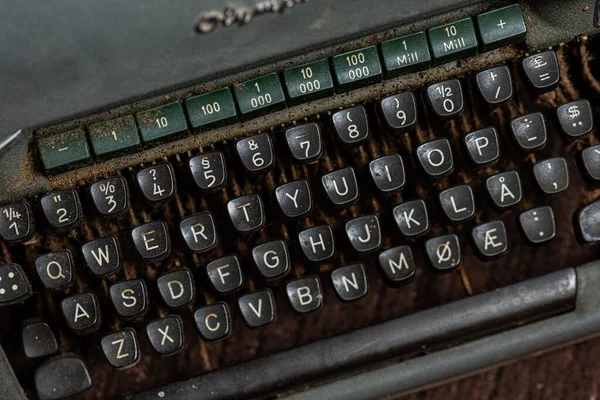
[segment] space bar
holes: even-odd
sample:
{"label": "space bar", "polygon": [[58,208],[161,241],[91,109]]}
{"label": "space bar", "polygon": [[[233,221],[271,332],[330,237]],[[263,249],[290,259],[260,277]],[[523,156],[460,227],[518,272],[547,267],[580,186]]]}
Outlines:
{"label": "space bar", "polygon": [[415,355],[433,348],[465,341],[514,326],[574,309],[577,289],[575,269],[569,268],[493,291],[472,296],[441,306],[360,329],[271,355],[213,371],[191,378],[135,394],[129,398],[137,400],[173,398],[182,399],[227,399],[244,398],[268,394],[291,386],[325,378],[331,374],[340,373],[402,355]]}

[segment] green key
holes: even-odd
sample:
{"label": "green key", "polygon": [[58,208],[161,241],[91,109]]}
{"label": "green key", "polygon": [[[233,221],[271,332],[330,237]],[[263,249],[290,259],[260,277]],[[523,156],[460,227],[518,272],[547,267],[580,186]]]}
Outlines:
{"label": "green key", "polygon": [[136,118],[140,131],[141,140],[145,143],[163,139],[176,135],[187,130],[187,125],[181,104],[177,101],[163,106],[137,113]]}
{"label": "green key", "polygon": [[234,88],[235,94],[241,113],[247,117],[254,117],[268,112],[286,108],[285,96],[278,76],[275,72],[267,75],[238,84]]}
{"label": "green key", "polygon": [[59,170],[66,170],[82,164],[90,159],[90,153],[85,134],[82,129],[78,129],[47,137],[41,137],[37,143],[42,163],[46,172],[55,172]]}
{"label": "green key", "polygon": [[289,98],[291,103],[296,104],[317,98],[331,95],[335,92],[328,62],[325,59],[311,63],[302,65],[284,70],[283,75]]}
{"label": "green key", "polygon": [[431,47],[434,58],[438,61],[448,62],[460,58],[476,54],[478,46],[473,23],[471,19],[467,18],[437,27],[429,29],[428,33]]}
{"label": "green key", "polygon": [[517,42],[524,38],[526,33],[526,28],[520,5],[516,4],[485,13],[477,16],[477,23],[482,44],[483,50],[489,50],[493,48]]}
{"label": "green key", "polygon": [[224,88],[218,90],[186,99],[185,103],[190,121],[193,128],[205,129],[223,125],[237,120],[237,114],[233,97],[229,88]]}
{"label": "green key", "polygon": [[372,46],[335,56],[332,60],[334,71],[335,80],[339,88],[343,90],[349,90],[372,83],[378,82],[382,80],[382,70],[377,50],[375,46]]}
{"label": "green key", "polygon": [[135,150],[140,147],[140,141],[134,117],[130,115],[124,117],[100,123],[93,125],[88,128],[91,142],[94,152],[97,157],[103,157],[131,151]]}
{"label": "green key", "polygon": [[381,45],[381,51],[385,68],[386,76],[393,76],[402,73],[410,72],[429,67],[431,58],[427,41],[426,36],[424,32],[419,32],[413,34],[382,42]]}

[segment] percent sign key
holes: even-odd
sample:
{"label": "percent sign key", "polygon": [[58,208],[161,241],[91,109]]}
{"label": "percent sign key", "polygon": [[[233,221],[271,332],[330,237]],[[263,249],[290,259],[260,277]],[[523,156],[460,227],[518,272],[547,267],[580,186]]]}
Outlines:
{"label": "percent sign key", "polygon": [[101,215],[113,217],[123,215],[129,208],[129,193],[127,183],[123,177],[115,177],[96,182],[91,187],[91,194],[97,210]]}

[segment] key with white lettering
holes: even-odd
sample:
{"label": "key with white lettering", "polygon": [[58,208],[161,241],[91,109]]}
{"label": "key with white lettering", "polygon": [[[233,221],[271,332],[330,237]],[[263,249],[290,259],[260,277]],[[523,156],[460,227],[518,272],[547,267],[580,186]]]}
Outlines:
{"label": "key with white lettering", "polygon": [[557,86],[560,79],[560,75],[557,57],[553,50],[551,50],[529,56],[522,61],[522,67],[529,83],[537,92],[542,93],[552,90]]}
{"label": "key with white lettering", "polygon": [[367,253],[377,250],[381,245],[381,231],[379,221],[376,215],[367,215],[355,218],[349,221],[345,225],[346,234],[353,248],[360,253]]}
{"label": "key with white lettering", "polygon": [[336,206],[344,206],[349,205],[357,201],[359,197],[359,192],[356,177],[353,168],[347,167],[329,173],[323,176],[321,180],[324,189],[330,201]]}
{"label": "key with white lettering", "polygon": [[167,356],[172,355],[178,352],[183,348],[184,336],[183,323],[180,316],[176,315],[169,315],[169,316],[150,322],[146,329],[147,336],[152,346],[156,352],[163,356]]}
{"label": "key with white lettering", "polygon": [[0,307],[24,302],[26,300],[33,294],[30,282],[25,273],[20,265],[13,263],[11,264],[0,264]]}
{"label": "key with white lettering", "polygon": [[227,170],[225,160],[222,152],[211,152],[207,153],[204,153],[190,159],[189,164],[190,170],[196,184],[200,189],[210,191],[215,191],[223,187],[227,180]]}
{"label": "key with white lettering", "polygon": [[475,213],[475,204],[473,192],[470,186],[466,184],[461,185],[457,185],[444,190],[439,195],[439,200],[443,210],[448,219],[454,223],[461,223],[473,217]]}
{"label": "key with white lettering", "polygon": [[177,190],[174,170],[171,164],[167,162],[161,162],[137,172],[136,177],[138,185],[146,201],[151,205],[158,206],[167,202],[175,197]]}
{"label": "key with white lettering", "polygon": [[203,339],[209,341],[222,339],[228,336],[231,331],[231,318],[228,305],[224,302],[219,302],[207,305],[198,308],[194,313],[194,319],[199,333]]}
{"label": "key with white lettering", "polygon": [[423,200],[415,200],[398,204],[393,210],[394,217],[397,225],[403,235],[407,237],[417,237],[426,234],[429,230],[429,222],[427,208]]}
{"label": "key with white lettering", "polygon": [[508,244],[506,231],[504,223],[498,220],[484,223],[475,227],[472,231],[472,238],[479,255],[482,260],[492,260],[505,255],[508,249]]}
{"label": "key with white lettering", "polygon": [[538,245],[546,242],[554,238],[556,234],[555,220],[552,208],[545,206],[532,209],[524,212],[519,215],[519,223],[521,230],[529,244],[534,245]]}
{"label": "key with white lettering", "polygon": [[274,298],[270,289],[265,289],[241,296],[238,300],[238,306],[241,312],[245,322],[250,328],[257,328],[274,322],[276,318],[276,311]]}
{"label": "key with white lettering", "polygon": [[322,292],[320,279],[316,276],[308,276],[306,277],[298,278],[291,281],[286,285],[286,293],[291,305],[295,312],[303,314],[318,310],[322,305],[323,294]]}
{"label": "key with white lettering", "polygon": [[513,93],[513,89],[511,75],[507,66],[500,66],[478,73],[476,77],[477,85],[481,94],[485,101],[491,105],[496,105],[509,99]]}
{"label": "key with white lettering", "polygon": [[169,256],[171,251],[171,244],[167,224],[163,221],[157,220],[141,225],[133,229],[132,234],[133,242],[139,254],[148,262],[158,262],[163,260]]}
{"label": "key with white lettering", "polygon": [[453,79],[431,85],[427,89],[427,98],[435,114],[442,119],[448,119],[459,115],[463,112],[464,103],[461,84],[459,80]]}
{"label": "key with white lettering", "polygon": [[590,181],[595,182],[600,181],[600,145],[595,145],[590,147],[585,148],[580,154],[579,163],[585,177]]}
{"label": "key with white lettering", "polygon": [[542,150],[545,146],[547,142],[547,132],[544,115],[538,112],[515,118],[511,123],[511,127],[514,140],[521,149],[523,151],[527,153]]}
{"label": "key with white lettering", "polygon": [[403,92],[383,99],[380,104],[380,107],[383,115],[388,126],[397,132],[405,132],[409,130],[414,129],[417,123],[417,110],[415,97],[412,92]]}
{"label": "key with white lettering", "polygon": [[115,217],[120,216],[127,212],[130,208],[129,189],[126,181],[123,177],[120,176],[98,181],[91,185],[90,190],[92,198],[97,210],[101,215],[109,217]]}
{"label": "key with white lettering", "polygon": [[290,270],[290,260],[288,248],[286,242],[282,240],[276,240],[256,246],[252,251],[252,254],[254,262],[261,275],[268,279],[273,279],[280,278],[288,274]]}
{"label": "key with white lettering", "polygon": [[520,202],[522,197],[521,181],[519,175],[516,171],[506,171],[487,178],[485,185],[487,193],[496,207],[502,210],[513,206]]}
{"label": "key with white lettering", "polygon": [[192,273],[188,268],[181,268],[162,274],[157,280],[157,285],[161,296],[164,302],[171,308],[179,308],[192,302],[195,296],[195,285]]}
{"label": "key with white lettering", "polygon": [[343,301],[353,301],[365,296],[367,294],[368,288],[367,278],[364,266],[361,262],[354,263],[345,265],[332,271],[331,277],[334,288],[339,298]]}
{"label": "key with white lettering", "polygon": [[206,265],[207,274],[212,285],[215,290],[220,293],[227,293],[239,289],[243,283],[243,277],[238,257],[234,253],[220,258],[211,262]]}
{"label": "key with white lettering", "polygon": [[91,292],[87,292],[70,296],[62,300],[61,305],[62,313],[69,327],[77,334],[82,335],[92,333],[98,330],[102,323],[101,312],[97,296]]}
{"label": "key with white lettering", "polygon": [[589,101],[585,99],[567,103],[560,106],[556,109],[557,117],[560,125],[565,136],[570,139],[578,139],[583,137],[591,131],[593,127],[593,112]]}
{"label": "key with white lettering", "polygon": [[116,283],[111,286],[109,290],[111,299],[117,313],[124,318],[137,318],[145,315],[149,309],[149,300],[147,287],[143,279],[132,279]]}
{"label": "key with white lettering", "polygon": [[28,202],[21,202],[5,206],[0,208],[0,238],[8,244],[14,244],[26,242],[33,237],[34,231],[33,215]]}
{"label": "key with white lettering", "polygon": [[436,271],[443,272],[449,272],[457,268],[461,262],[461,251],[458,237],[454,234],[450,234],[432,238],[426,241],[425,245],[427,256],[431,265]]}
{"label": "key with white lettering", "polygon": [[272,142],[269,135],[265,133],[262,133],[251,137],[240,140],[236,144],[237,153],[242,163],[248,172],[255,173],[264,173],[274,165],[274,154]]}
{"label": "key with white lettering", "polygon": [[188,248],[195,253],[201,253],[209,251],[215,248],[218,242],[218,236],[213,215],[208,211],[192,215],[182,220],[179,226],[181,234]]}
{"label": "key with white lettering", "polygon": [[66,232],[78,226],[83,216],[79,195],[75,190],[69,189],[70,190],[57,191],[43,197],[41,201],[42,208],[47,220],[54,229],[58,232]]}
{"label": "key with white lettering", "polygon": [[379,190],[386,194],[390,194],[404,188],[406,181],[404,166],[401,156],[397,154],[392,154],[377,158],[369,163],[369,169],[371,177]]}
{"label": "key with white lettering", "polygon": [[541,190],[546,194],[555,194],[563,191],[567,189],[569,184],[569,176],[567,163],[565,159],[561,157],[557,158],[554,158],[541,161],[535,164],[533,168],[535,178]]}
{"label": "key with white lettering", "polygon": [[289,182],[277,187],[275,191],[275,196],[281,210],[286,217],[294,219],[304,217],[312,211],[313,204],[311,191],[308,182],[305,180],[296,180],[298,181]]}
{"label": "key with white lettering", "polygon": [[492,127],[486,128],[471,132],[466,135],[464,139],[468,155],[472,162],[477,166],[483,166],[497,161],[500,156],[500,148],[496,128]]}
{"label": "key with white lettering", "polygon": [[305,256],[312,262],[318,262],[326,260],[334,255],[335,247],[335,242],[332,229],[329,225],[320,225],[301,231],[298,236],[299,242]]}
{"label": "key with white lettering", "polygon": [[398,246],[381,252],[378,257],[378,263],[386,281],[391,287],[397,287],[408,284],[414,280],[415,274],[415,264],[412,252],[410,246]]}
{"label": "key with white lettering", "polygon": [[438,139],[420,145],[417,149],[417,157],[422,168],[429,177],[433,179],[439,179],[452,173],[454,167],[453,156],[450,143],[447,139]]}
{"label": "key with white lettering", "polygon": [[90,241],[82,246],[82,252],[87,265],[93,273],[99,276],[106,276],[116,274],[121,268],[121,251],[117,239],[113,236],[100,238]]}
{"label": "key with white lettering", "polygon": [[227,204],[227,208],[230,219],[236,230],[243,234],[247,234],[255,232],[263,228],[265,221],[265,216],[263,204],[261,197],[255,194],[251,194],[230,200]]}
{"label": "key with white lettering", "polygon": [[369,128],[367,114],[365,108],[362,106],[357,106],[334,113],[332,119],[338,140],[343,144],[349,146],[356,146],[361,144],[368,140],[369,134]]}
{"label": "key with white lettering", "polygon": [[37,272],[42,282],[47,289],[59,291],[66,289],[72,286],[75,280],[74,264],[71,252],[68,250],[60,250],[45,254],[38,257],[35,262]]}
{"label": "key with white lettering", "polygon": [[135,332],[132,328],[125,328],[125,329],[107,334],[101,339],[101,347],[106,358],[113,368],[120,370],[132,367],[138,363],[141,358],[137,336]]}
{"label": "key with white lettering", "polygon": [[323,147],[322,142],[322,137],[319,125],[315,123],[310,123],[297,126],[287,129],[285,134],[288,147],[295,160],[302,163],[309,163],[316,160],[321,156]]}

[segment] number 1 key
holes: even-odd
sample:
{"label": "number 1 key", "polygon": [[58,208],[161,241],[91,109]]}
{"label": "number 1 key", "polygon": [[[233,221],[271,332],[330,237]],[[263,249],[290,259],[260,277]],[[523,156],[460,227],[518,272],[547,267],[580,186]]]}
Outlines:
{"label": "number 1 key", "polygon": [[26,242],[33,236],[34,232],[32,213],[29,204],[24,202],[8,205],[0,208],[0,236],[6,243],[11,244]]}

